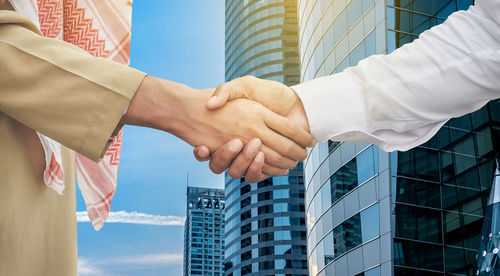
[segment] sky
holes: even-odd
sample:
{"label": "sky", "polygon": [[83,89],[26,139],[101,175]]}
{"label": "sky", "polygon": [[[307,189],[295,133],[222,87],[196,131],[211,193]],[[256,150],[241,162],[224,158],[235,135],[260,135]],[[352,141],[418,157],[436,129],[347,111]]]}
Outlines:
{"label": "sky", "polygon": [[[125,126],[124,131],[124,138],[116,193],[112,202],[110,219],[100,231],[96,232],[87,220],[84,201],[79,191],[77,190],[79,275],[119,276],[126,275],[182,275],[183,225],[186,209],[186,193],[187,177],[189,173],[189,185],[194,186],[224,188],[223,176],[213,174],[208,168],[208,164],[196,162],[192,154],[192,147],[170,134],[144,128]],[[131,66],[152,75],[182,83],[195,88],[215,87],[224,81],[224,0],[155,1],[135,0],[133,6],[131,53]]]}

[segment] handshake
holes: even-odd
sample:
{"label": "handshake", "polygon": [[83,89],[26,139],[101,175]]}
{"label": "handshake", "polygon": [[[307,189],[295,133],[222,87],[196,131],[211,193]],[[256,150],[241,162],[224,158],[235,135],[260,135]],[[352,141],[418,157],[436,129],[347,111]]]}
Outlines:
{"label": "handshake", "polygon": [[139,87],[122,119],[122,123],[154,128],[169,132],[195,147],[194,154],[198,161],[210,161],[209,166],[212,171],[219,174],[228,169],[228,174],[234,178],[245,177],[248,182],[258,182],[272,175],[283,175],[296,166],[298,161],[306,158],[307,152],[306,147],[311,147],[316,143],[309,131],[309,126],[304,108],[300,99],[292,89],[278,82],[260,79],[249,76],[242,77],[221,85],[215,89],[194,89],[184,85],[163,79],[147,76]]}

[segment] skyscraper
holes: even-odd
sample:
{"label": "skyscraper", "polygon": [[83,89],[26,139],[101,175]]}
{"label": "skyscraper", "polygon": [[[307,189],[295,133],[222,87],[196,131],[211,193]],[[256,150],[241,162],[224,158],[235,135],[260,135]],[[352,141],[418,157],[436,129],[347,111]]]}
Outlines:
{"label": "skyscraper", "polygon": [[[306,194],[308,261],[311,275],[472,275],[481,233],[481,229],[493,175],[494,155],[500,151],[500,102],[496,101],[473,113],[450,121],[428,142],[410,151],[387,153],[373,145],[330,142],[317,144],[304,163]],[[299,48],[301,59],[301,82],[338,72],[373,54],[385,54],[417,38],[420,33],[442,22],[454,11],[468,8],[473,1],[461,0],[431,1],[423,0],[300,0],[298,4],[299,32]]]}
{"label": "skyscraper", "polygon": [[184,276],[199,275],[207,275],[220,276],[224,275],[223,263],[224,257],[224,210],[225,206],[224,191],[221,189],[216,189],[193,187],[187,187],[187,207],[184,238]]}
{"label": "skyscraper", "polygon": [[[271,178],[252,185],[242,179],[232,179],[226,175],[226,255],[225,266],[227,275],[307,275],[306,249],[305,236],[304,190],[302,164],[300,163],[289,175]],[[262,78],[281,82],[288,85],[298,84],[300,76],[297,37],[297,8],[295,0],[264,0],[254,1],[226,0],[226,81],[245,75],[251,75]]]}
{"label": "skyscraper", "polygon": [[246,75],[251,75],[261,78],[278,81],[289,85],[298,84],[300,75],[297,42],[297,11],[296,0],[273,0],[247,1],[225,0],[225,75],[227,81]]}

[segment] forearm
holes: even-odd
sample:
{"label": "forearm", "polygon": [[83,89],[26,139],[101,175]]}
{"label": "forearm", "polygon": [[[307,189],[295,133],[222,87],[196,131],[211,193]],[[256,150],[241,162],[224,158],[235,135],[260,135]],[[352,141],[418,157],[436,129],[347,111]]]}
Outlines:
{"label": "forearm", "polygon": [[190,108],[197,108],[195,98],[202,97],[208,98],[208,94],[206,95],[186,85],[163,79],[147,76],[140,85],[121,121],[122,123],[132,125],[152,128],[162,130],[178,136],[182,134],[190,123],[186,117]]}
{"label": "forearm", "polygon": [[98,160],[104,152],[130,100],[144,77],[144,73],[108,60],[93,57],[80,48],[64,42],[42,37],[34,25],[25,18],[13,12],[0,11],[0,63],[2,70],[0,77],[0,111],[29,127],[94,160]]}
{"label": "forearm", "polygon": [[[442,24],[422,34],[420,38],[388,55],[372,56],[359,64],[331,77],[325,77],[294,87],[304,103],[311,127],[312,132],[318,140],[332,139],[357,142],[362,141],[374,142],[386,150],[405,150],[421,144],[431,137],[447,120],[476,110],[492,99],[500,97],[499,91],[500,59],[500,25],[486,13],[484,5],[470,8],[467,12],[455,13]],[[493,1],[482,1],[487,4]]]}

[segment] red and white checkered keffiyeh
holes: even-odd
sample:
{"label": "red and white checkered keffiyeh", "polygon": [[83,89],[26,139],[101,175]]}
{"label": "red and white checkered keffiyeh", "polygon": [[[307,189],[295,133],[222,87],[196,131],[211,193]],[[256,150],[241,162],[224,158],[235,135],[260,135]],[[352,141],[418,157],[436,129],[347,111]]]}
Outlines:
{"label": "red and white checkered keffiyeh", "polygon": [[[9,0],[16,11],[29,18],[38,25],[44,36],[63,40],[78,46],[94,56],[107,58],[126,65],[129,65],[129,47],[131,35],[131,18],[132,0]],[[101,161],[96,163],[77,153],[76,158],[76,173],[78,184],[86,203],[89,217],[95,229],[99,230],[108,216],[110,209],[110,204],[115,191],[122,139],[122,130],[114,139],[112,144]],[[48,137],[38,133],[45,152],[46,166],[44,173],[44,180],[47,185],[62,195],[64,187],[64,172],[61,159],[61,145]]]}

